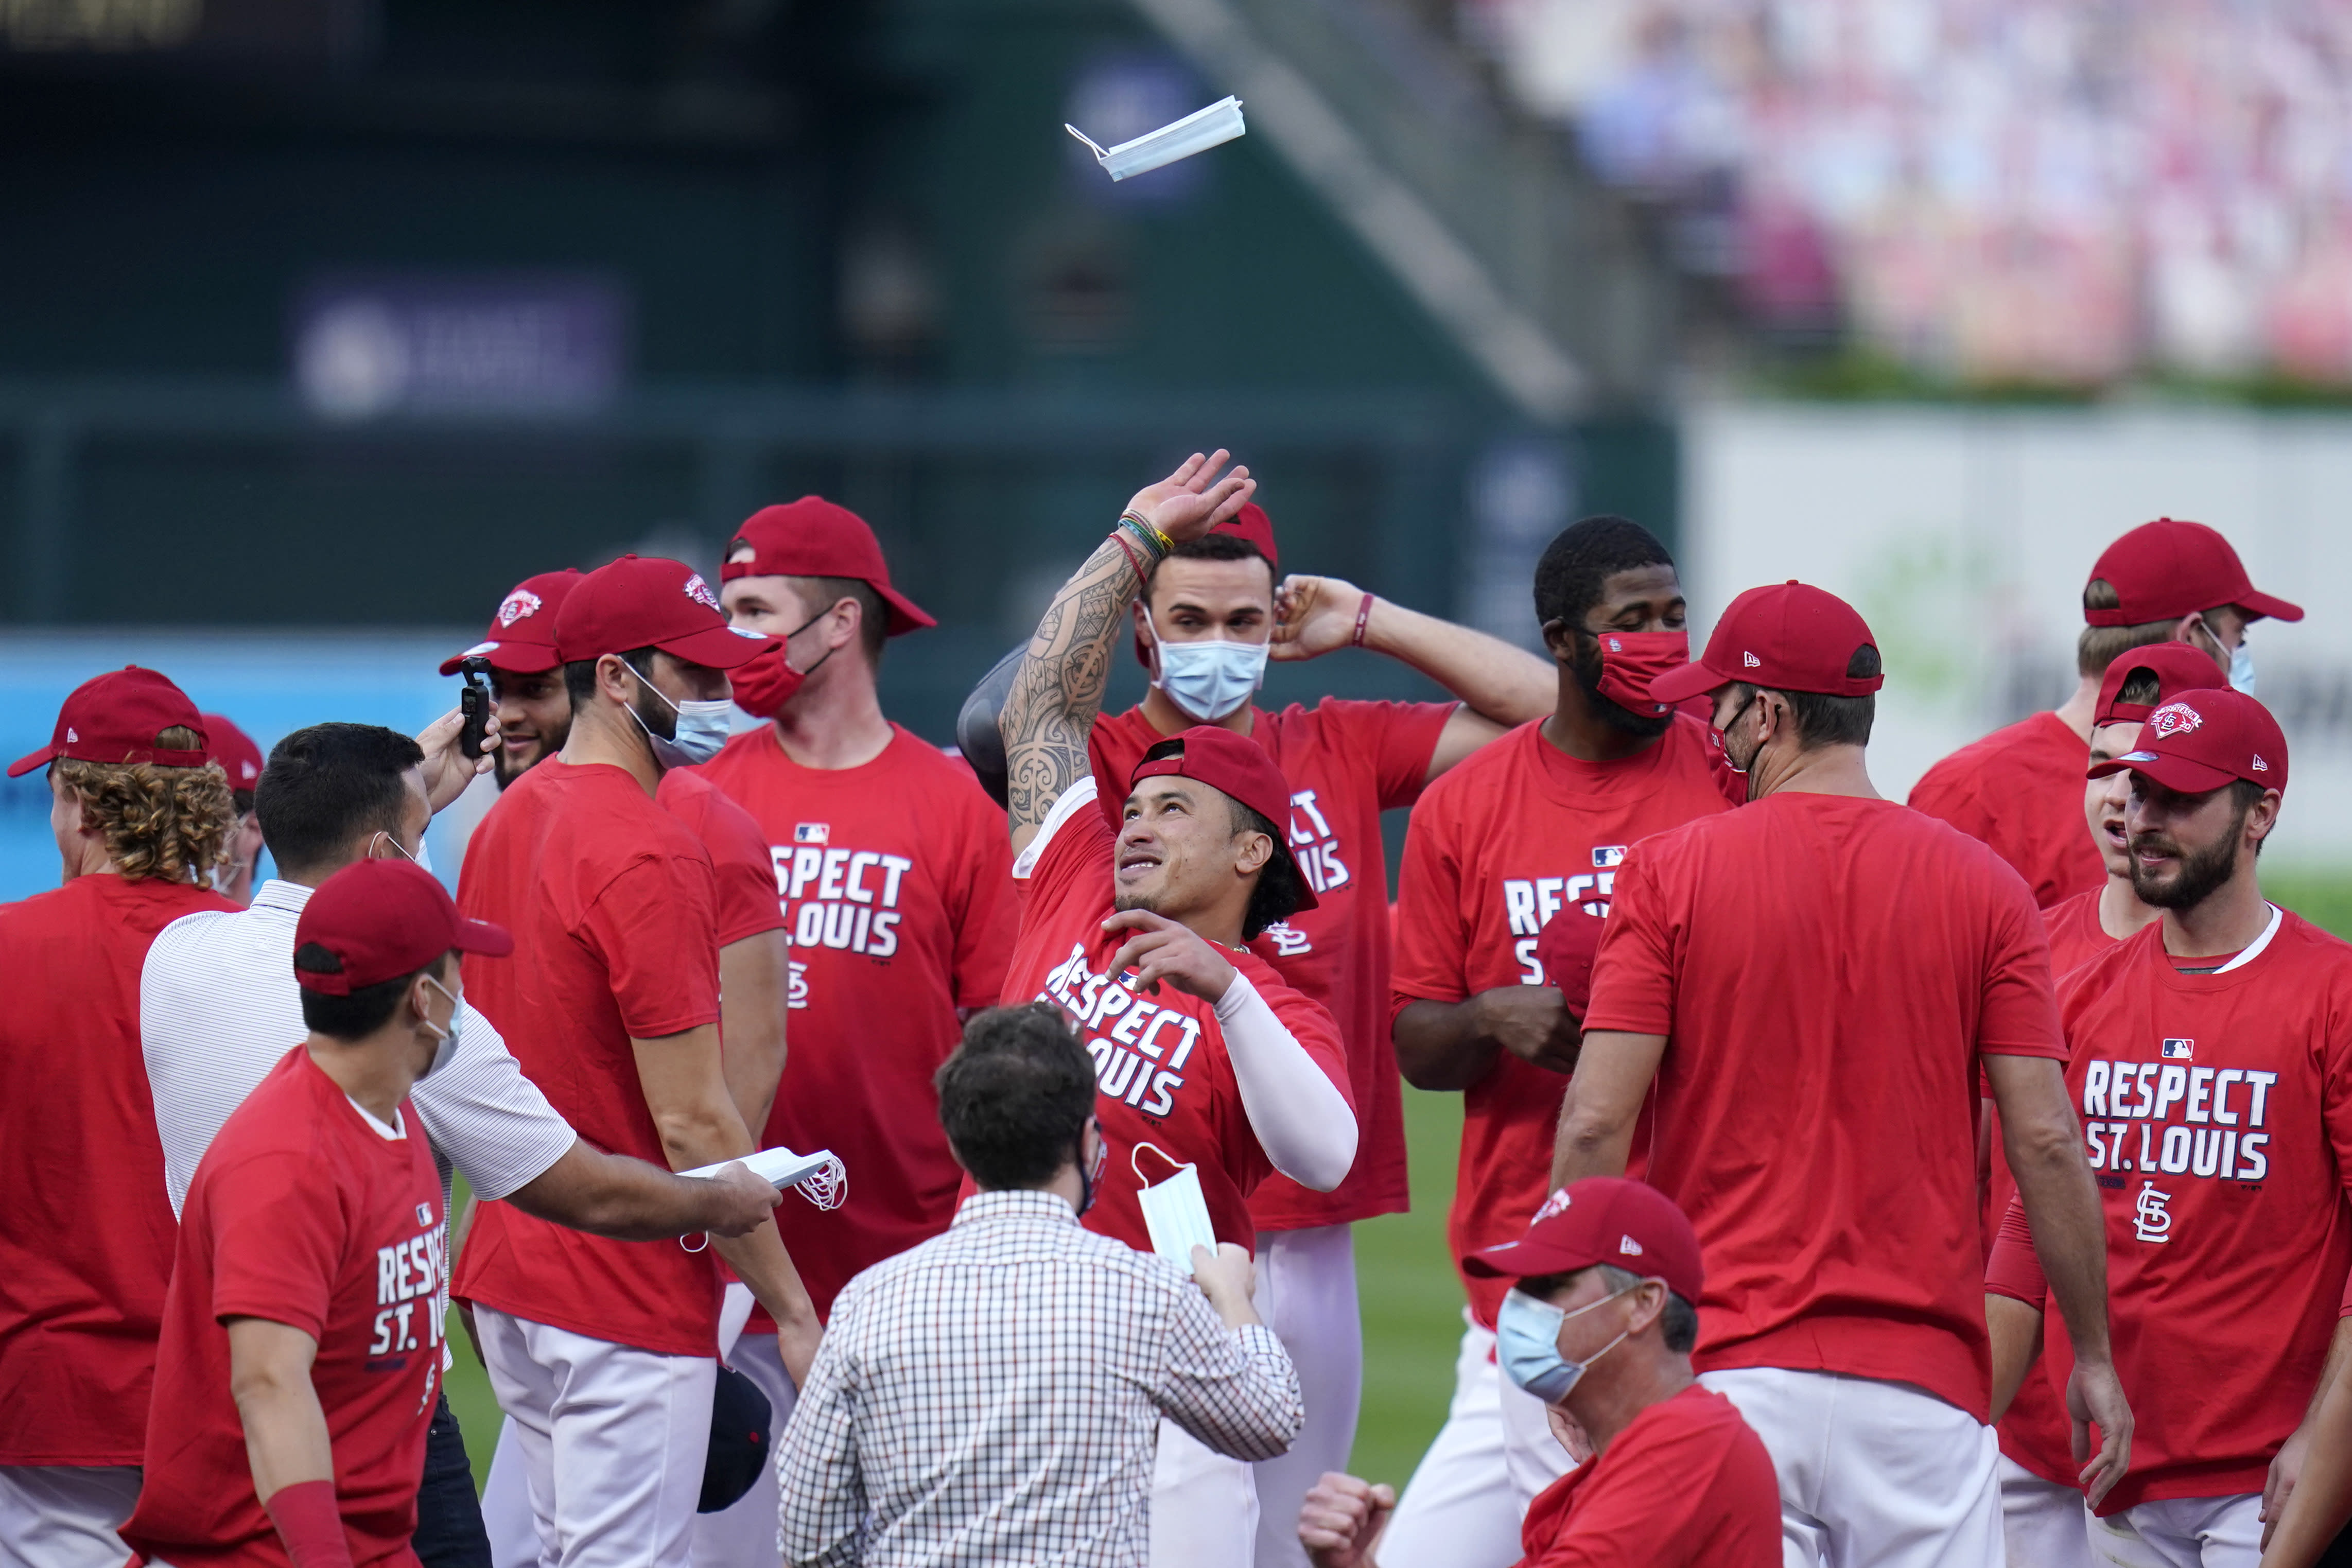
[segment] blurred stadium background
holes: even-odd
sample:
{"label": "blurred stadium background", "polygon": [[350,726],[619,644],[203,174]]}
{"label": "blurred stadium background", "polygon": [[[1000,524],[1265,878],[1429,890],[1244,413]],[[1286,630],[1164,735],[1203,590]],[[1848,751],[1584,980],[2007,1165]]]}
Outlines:
{"label": "blurred stadium background", "polygon": [[[890,650],[886,704],[930,738],[1128,493],[1192,447],[1228,444],[1260,474],[1288,563],[1528,639],[1528,568],[1553,531],[1588,510],[1624,511],[1675,542],[1699,632],[1738,588],[1798,574],[1856,600],[1890,658],[1875,767],[1898,790],[1950,746],[2063,695],[2083,576],[2106,539],[2158,514],[2210,521],[2310,620],[2255,628],[2262,689],[2295,745],[2296,789],[2269,864],[2291,901],[2341,928],[2352,879],[2352,4],[2333,0],[0,0],[0,748],[40,744],[65,690],[102,667],[155,664],[262,742],[331,715],[418,727],[453,700],[433,671],[521,575],[637,549],[709,563],[754,506],[818,489],[874,521],[900,583],[944,624]],[[1413,1095],[1418,1214],[1365,1227],[1369,1389],[1361,1468],[1399,1480],[1444,1410],[1458,1297],[1441,1254],[1454,1102]],[[1059,127],[1119,142],[1232,91],[1246,102],[1244,141],[1115,187]],[[54,879],[38,776],[0,787],[0,898]],[[1412,692],[1398,668],[1354,653],[1274,674],[1268,697]],[[454,877],[465,816],[436,828],[436,863]]]}

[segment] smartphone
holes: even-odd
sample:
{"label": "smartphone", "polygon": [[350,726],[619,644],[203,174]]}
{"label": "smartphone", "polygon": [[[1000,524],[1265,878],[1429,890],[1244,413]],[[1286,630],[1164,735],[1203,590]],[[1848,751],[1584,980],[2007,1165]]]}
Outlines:
{"label": "smartphone", "polygon": [[488,667],[487,659],[476,658],[465,660],[459,668],[465,683],[461,695],[461,710],[464,721],[459,740],[460,752],[469,760],[481,757],[493,698],[485,679]]}

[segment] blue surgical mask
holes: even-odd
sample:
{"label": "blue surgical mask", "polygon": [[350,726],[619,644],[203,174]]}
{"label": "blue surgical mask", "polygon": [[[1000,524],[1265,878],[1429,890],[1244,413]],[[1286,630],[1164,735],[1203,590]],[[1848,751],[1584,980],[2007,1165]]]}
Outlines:
{"label": "blue surgical mask", "polygon": [[2252,696],[2255,691],[2256,678],[2254,663],[2248,640],[2242,638],[2231,654],[2230,680],[2232,689]]}
{"label": "blue surgical mask", "polygon": [[1189,717],[1204,723],[1218,722],[1245,705],[1262,685],[1271,644],[1211,639],[1172,643],[1160,638],[1153,625],[1156,671],[1153,682]]}
{"label": "blue surgical mask", "polygon": [[1547,1405],[1557,1405],[1568,1395],[1592,1364],[1628,1336],[1624,1331],[1582,1363],[1567,1362],[1559,1354],[1558,1339],[1564,1321],[1627,1292],[1618,1290],[1570,1313],[1515,1288],[1507,1295],[1497,1314],[1496,1348],[1498,1363],[1515,1384]]}
{"label": "blue surgical mask", "polygon": [[674,710],[676,717],[673,735],[667,737],[655,732],[633,709],[629,710],[646,732],[657,760],[667,768],[688,766],[707,762],[723,747],[731,731],[732,700],[727,699],[673,701],[642,673],[630,667],[644,687]]}

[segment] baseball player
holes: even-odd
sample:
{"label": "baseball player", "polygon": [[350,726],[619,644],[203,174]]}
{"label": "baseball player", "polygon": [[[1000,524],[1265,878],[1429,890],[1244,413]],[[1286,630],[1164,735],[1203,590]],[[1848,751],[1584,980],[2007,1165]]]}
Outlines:
{"label": "baseball player", "polygon": [[[2290,762],[2279,725],[2255,700],[2237,691],[2190,689],[2151,710],[2136,749],[2092,767],[2094,776],[2130,775],[2127,817],[2134,890],[2163,917],[2067,978],[2060,1008],[2073,1055],[2066,1073],[2105,1213],[2117,1364],[2137,1401],[2134,1466],[2110,1493],[2092,1493],[2091,1556],[2116,1564],[2254,1565],[2265,1511],[2292,1492],[2320,1394],[2352,1347],[2345,1310],[2352,1237],[2346,1203],[2352,1143],[2352,947],[2263,900],[2256,861],[2281,808]],[[1988,1289],[2032,1302],[2041,1294],[2032,1256],[2042,1226],[2012,1203],[1987,1276]],[[2063,1375],[2066,1348],[2053,1342],[2053,1377]]]}
{"label": "baseball player", "polygon": [[254,879],[263,842],[254,806],[255,789],[263,767],[262,752],[251,738],[224,715],[210,713],[201,716],[207,741],[207,759],[221,765],[229,785],[237,822],[222,859],[215,868],[211,877],[215,890],[240,906],[251,903]]}
{"label": "baseball player", "polygon": [[[596,1144],[684,1170],[743,1154],[753,1146],[723,1077],[718,1030],[718,927],[711,861],[699,841],[654,801],[663,771],[714,754],[727,726],[727,670],[749,659],[765,639],[730,632],[704,580],[680,563],[624,556],[574,586],[557,616],[556,644],[574,711],[565,747],[508,789],[474,834],[460,885],[460,905],[516,932],[514,962],[475,979],[476,1000],[560,1112]],[[495,1390],[519,1431],[540,1537],[561,1564],[685,1564],[708,1441],[721,1293],[709,1261],[670,1241],[626,1243],[578,1235],[499,1203],[481,1205],[458,1264],[454,1294],[470,1303]],[[818,1331],[814,1316],[773,1228],[766,1223],[746,1237],[712,1245],[782,1324],[786,1364],[804,1370]]]}
{"label": "baseball player", "polygon": [[[736,736],[699,773],[750,812],[768,858],[767,906],[782,910],[790,941],[793,1049],[761,1142],[836,1152],[854,1174],[845,1204],[834,1214],[780,1210],[779,1224],[821,1318],[852,1276],[946,1229],[961,1177],[938,1124],[933,1076],[959,1042],[964,1015],[996,1002],[1018,917],[1002,816],[953,760],[883,714],[876,683],[887,640],[933,626],[933,620],[894,585],[874,532],[856,513],[818,497],[758,510],[737,531],[721,571],[720,598],[734,626],[778,639],[733,682],[735,703],[768,721]],[[765,1480],[726,1514],[706,1521],[698,1534],[727,1537],[736,1556],[774,1545],[776,1493]],[[757,1315],[735,1363],[768,1393],[781,1426],[795,1397]]]}
{"label": "baseball player", "polygon": [[462,919],[432,875],[407,861],[362,860],[330,878],[301,910],[291,964],[309,1032],[227,1119],[197,1168],[184,1213],[156,1364],[155,1405],[138,1507],[121,1532],[140,1562],[168,1561],[178,1568],[287,1560],[296,1568],[353,1568],[413,1563],[418,1482],[442,1364],[440,1289],[446,1268],[444,1194],[408,1092],[455,1045],[462,988],[457,954],[500,957],[514,944],[500,927]]}
{"label": "baseball player", "polygon": [[205,756],[207,735],[195,706],[160,672],[132,667],[85,681],[61,705],[51,742],[9,766],[11,778],[47,766],[62,886],[0,909],[0,971],[10,977],[8,1006],[0,1010],[0,1170],[11,1194],[0,1207],[0,1562],[34,1568],[119,1568],[128,1553],[118,1534],[139,1492],[146,1419],[174,1236],[159,1141],[140,1062],[137,978],[149,944],[163,926],[190,911],[233,909],[207,882],[236,825],[227,779]]}
{"label": "baseball player", "polygon": [[[2050,1568],[2075,1568],[2091,1561],[2063,1389],[2045,1376],[2041,1360],[2023,1361],[2022,1381],[2006,1405],[1995,1390],[2004,1534],[2011,1561]],[[2128,777],[2087,778],[2084,808],[2087,826],[2108,869],[2105,884],[2042,910],[2053,973],[2063,979],[2159,917],[2161,910],[2141,900],[2132,888],[2130,854],[2125,828]],[[2168,641],[2117,655],[2102,681],[2088,754],[2093,766],[2136,749],[2147,714],[2189,690],[2218,689],[2223,679],[2209,656],[2189,644]],[[1989,1295],[1985,1309],[1998,1363],[2005,1333],[2031,1343],[2042,1334],[2042,1312],[2004,1296]],[[1988,1114],[1990,1252],[2015,1188],[2000,1147],[1997,1111]]]}
{"label": "baseball player", "polygon": [[[1344,1054],[1330,1014],[1286,984],[1245,944],[1276,922],[1316,905],[1317,895],[1284,826],[1294,792],[1263,747],[1222,727],[1198,726],[1150,746],[1131,773],[1117,836],[1098,806],[1087,744],[1116,642],[1153,565],[1246,502],[1252,488],[1244,468],[1218,479],[1226,454],[1192,458],[1166,481],[1146,489],[1045,612],[1003,709],[1015,877],[1028,888],[1021,931],[1005,985],[1006,1001],[1054,1001],[1075,1016],[1097,1072],[1097,1113],[1112,1172],[1085,1224],[1141,1249],[1190,1257],[1169,1233],[1171,1205],[1223,1242],[1252,1244],[1251,1191],[1276,1171],[1326,1194],[1345,1179],[1358,1144]],[[1249,1465],[1219,1455],[1163,1421],[1151,1506],[1151,1561],[1161,1568],[1247,1563],[1254,1550],[1259,1508]]]}
{"label": "baseball player", "polygon": [[1910,792],[1909,805],[1986,843],[2026,879],[2041,908],[2102,886],[2102,868],[2076,828],[2082,760],[2093,724],[2099,684],[2116,654],[2164,641],[2181,641],[2207,653],[2241,689],[2252,689],[2254,669],[2245,634],[2252,622],[2268,616],[2294,622],[2303,617],[2300,607],[2254,589],[2235,551],[2219,532],[2200,523],[2161,518],[2124,533],[2098,558],[2083,595],[2085,626],[2077,642],[2078,685],[2065,702],[1972,742],[1928,769]]}
{"label": "baseball player", "polygon": [[[1687,662],[1685,601],[1671,557],[1648,531],[1622,518],[1583,519],[1550,542],[1537,568],[1534,604],[1557,669],[1553,710],[1468,758],[1425,792],[1409,827],[1400,888],[1392,1008],[1396,1059],[1416,1088],[1462,1091],[1465,1120],[1448,1244],[1456,1261],[1521,1233],[1547,1194],[1552,1131],[1578,1040],[1569,998],[1538,955],[1538,938],[1565,909],[1604,914],[1627,847],[1648,835],[1731,806],[1738,786],[1704,724],[1645,697],[1649,677]],[[1492,1357],[1496,1316],[1508,1281],[1465,1274],[1466,1320],[1449,1418],[1408,1484],[1381,1552],[1389,1568],[1514,1562],[1528,1504],[1567,1467],[1539,1403],[1499,1377]]]}
{"label": "baseball player", "polygon": [[1748,773],[1749,805],[1652,837],[1628,853],[1596,957],[1580,1055],[1560,1122],[1555,1183],[1621,1172],[1651,1101],[1646,1178],[1679,1203],[1700,1236],[1707,1273],[1696,1365],[1706,1384],[1732,1399],[1771,1451],[1780,1480],[1787,1561],[1920,1565],[2001,1561],[2002,1539],[1982,1296],[1976,1139],[1979,1062],[2000,1109],[2009,1163],[2037,1229],[2078,1354],[2069,1403],[2101,1424],[2104,1447],[2085,1474],[2095,1495],[2112,1486],[2127,1460],[2131,1420],[2108,1349],[2098,1205],[2064,1091],[2044,935],[2024,883],[1982,845],[1874,793],[1864,758],[1882,677],[1875,641],[1861,616],[1832,595],[1796,583],[1745,592],[1725,610],[1700,660],[1650,683],[1658,701],[1711,692],[1727,760]]}

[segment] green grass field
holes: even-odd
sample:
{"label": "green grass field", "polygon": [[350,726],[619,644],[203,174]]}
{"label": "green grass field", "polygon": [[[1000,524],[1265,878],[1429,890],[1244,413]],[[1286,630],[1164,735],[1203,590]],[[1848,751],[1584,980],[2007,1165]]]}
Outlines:
{"label": "green grass field", "polygon": [[[1402,1486],[1428,1442],[1442,1425],[1452,1388],[1453,1364],[1461,1331],[1462,1296],[1444,1246],[1444,1215],[1452,1196],[1461,1119],[1460,1096],[1408,1091],[1404,1099],[1415,1211],[1359,1225],[1356,1240],[1364,1334],[1365,1382],[1361,1419],[1353,1460],[1355,1473]],[[486,1472],[499,1418],[486,1377],[459,1332],[457,1366],[449,1378],[448,1394],[464,1428],[478,1481]],[[2273,901],[2352,939],[2352,878],[2265,880],[2265,890]]]}

